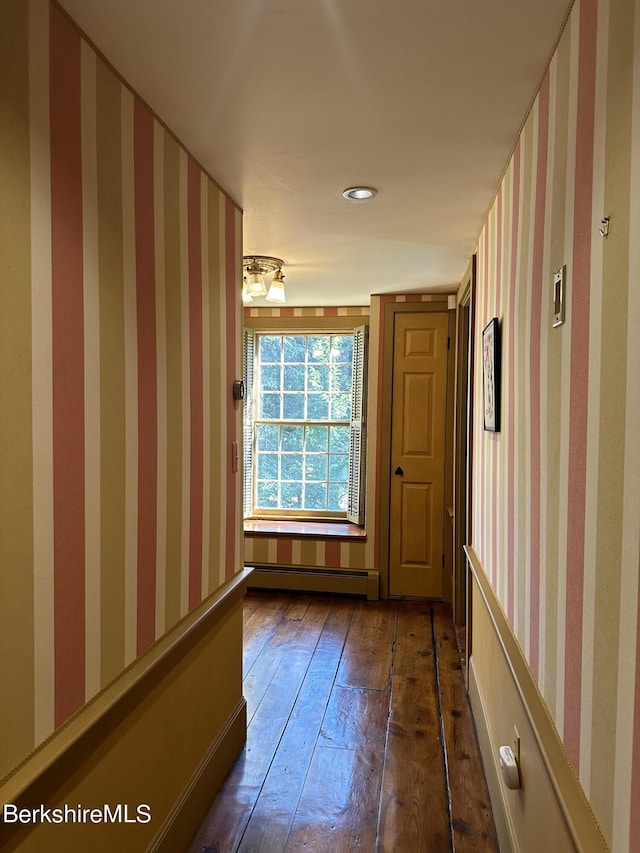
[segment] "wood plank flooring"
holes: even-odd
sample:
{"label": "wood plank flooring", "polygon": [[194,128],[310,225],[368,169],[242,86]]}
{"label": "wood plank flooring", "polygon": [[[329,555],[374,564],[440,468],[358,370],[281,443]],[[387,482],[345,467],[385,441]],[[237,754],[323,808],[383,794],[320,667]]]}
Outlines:
{"label": "wood plank flooring", "polygon": [[188,853],[325,853],[330,851],[376,853],[466,853],[498,850],[486,784],[465,687],[450,607],[432,602],[369,601],[303,595],[251,592],[244,601],[244,692],[248,708],[247,744],[210,809]]}

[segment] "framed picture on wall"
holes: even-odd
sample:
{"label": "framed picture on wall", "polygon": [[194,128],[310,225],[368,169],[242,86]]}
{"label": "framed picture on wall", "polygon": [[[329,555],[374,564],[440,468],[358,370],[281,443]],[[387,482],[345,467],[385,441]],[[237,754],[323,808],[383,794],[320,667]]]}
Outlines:
{"label": "framed picture on wall", "polygon": [[483,394],[484,430],[498,432],[500,428],[500,349],[499,323],[498,318],[494,317],[483,330],[482,335]]}

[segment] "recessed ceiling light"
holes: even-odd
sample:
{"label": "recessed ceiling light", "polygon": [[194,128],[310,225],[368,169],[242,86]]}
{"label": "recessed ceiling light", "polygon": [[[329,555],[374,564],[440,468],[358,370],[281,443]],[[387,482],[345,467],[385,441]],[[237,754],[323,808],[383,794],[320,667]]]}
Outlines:
{"label": "recessed ceiling light", "polygon": [[371,199],[377,195],[377,189],[370,187],[352,187],[344,190],[342,194],[347,200],[366,200]]}

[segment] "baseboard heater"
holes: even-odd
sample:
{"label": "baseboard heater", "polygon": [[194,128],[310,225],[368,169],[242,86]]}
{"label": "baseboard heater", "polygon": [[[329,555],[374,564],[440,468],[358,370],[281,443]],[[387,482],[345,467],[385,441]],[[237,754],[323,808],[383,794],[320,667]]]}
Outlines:
{"label": "baseboard heater", "polygon": [[285,568],[274,566],[254,566],[248,584],[248,589],[295,591],[315,592],[363,596],[370,600],[377,600],[379,596],[379,572],[371,570],[333,570],[320,567],[308,568]]}

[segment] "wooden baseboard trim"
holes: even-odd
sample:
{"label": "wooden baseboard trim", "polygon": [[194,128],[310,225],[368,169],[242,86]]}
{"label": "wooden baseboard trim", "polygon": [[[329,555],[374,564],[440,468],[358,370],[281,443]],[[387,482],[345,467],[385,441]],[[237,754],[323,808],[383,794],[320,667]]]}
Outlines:
{"label": "wooden baseboard trim", "polygon": [[167,816],[147,849],[146,853],[173,853],[177,850],[186,850],[198,829],[210,805],[243,748],[246,738],[246,724],[247,720],[246,701],[242,699],[222,731],[214,741]]}
{"label": "wooden baseboard trim", "polygon": [[[591,853],[608,853],[609,848],[590,804],[580,783],[546,703],[538,687],[519,642],[495,593],[488,576],[473,546],[464,546],[468,562],[500,645],[534,737],[560,810],[564,818],[567,829],[578,851],[587,851]],[[488,729],[488,721],[479,723]],[[481,695],[476,682],[476,696]],[[491,751],[490,756],[492,760],[496,753]],[[472,652],[470,666],[474,660]]]}
{"label": "wooden baseboard trim", "polygon": [[379,600],[379,572],[371,570],[335,570],[319,568],[284,568],[264,566],[255,566],[248,585],[250,589],[295,591],[366,596],[367,600]]}

